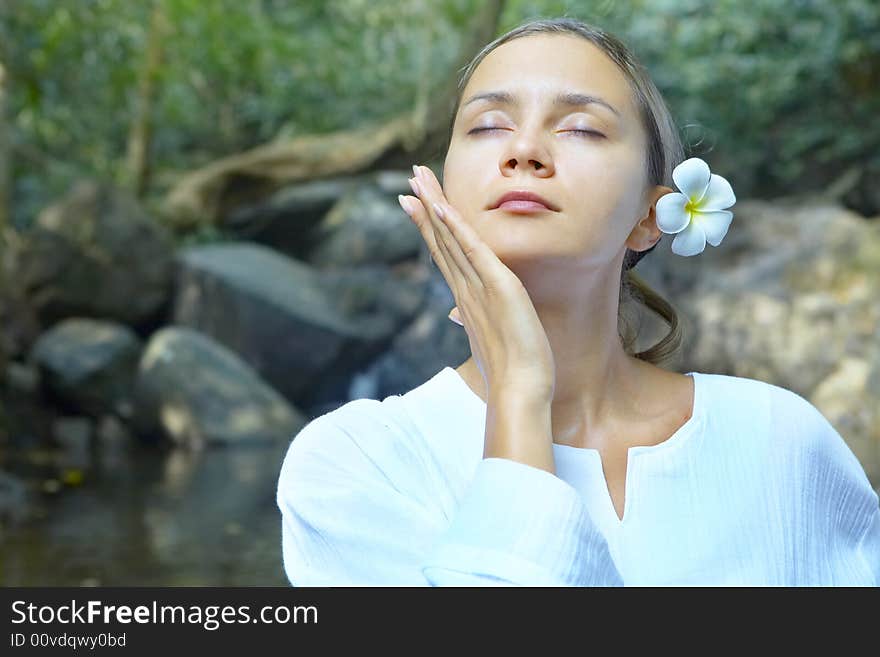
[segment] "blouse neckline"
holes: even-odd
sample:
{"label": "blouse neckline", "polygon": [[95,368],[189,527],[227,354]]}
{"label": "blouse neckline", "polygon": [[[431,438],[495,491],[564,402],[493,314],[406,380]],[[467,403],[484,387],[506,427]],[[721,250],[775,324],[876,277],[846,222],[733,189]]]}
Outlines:
{"label": "blouse neckline", "polygon": [[[684,374],[692,377],[694,382],[694,396],[691,416],[670,436],[659,443],[652,445],[638,445],[627,448],[627,457],[623,518],[618,517],[612,501],[603,469],[600,452],[597,448],[576,447],[553,442],[554,457],[558,459],[585,459],[596,467],[595,476],[600,477],[603,485],[602,504],[610,523],[616,528],[621,528],[630,520],[632,513],[634,483],[631,474],[635,469],[634,461],[640,461],[645,457],[678,448],[687,443],[689,438],[697,434],[699,428],[703,423],[705,412],[705,379],[703,373],[692,371]],[[441,372],[449,377],[455,389],[460,390],[462,400],[478,414],[485,418],[486,404],[471,388],[454,368],[447,366]]]}

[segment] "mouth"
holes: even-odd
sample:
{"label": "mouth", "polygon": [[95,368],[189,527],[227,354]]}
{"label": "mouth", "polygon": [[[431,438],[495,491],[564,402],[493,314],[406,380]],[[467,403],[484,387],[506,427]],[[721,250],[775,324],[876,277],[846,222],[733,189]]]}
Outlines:
{"label": "mouth", "polygon": [[520,214],[525,214],[541,212],[557,212],[558,208],[546,199],[535,193],[527,190],[512,190],[502,195],[489,210],[498,210],[509,213]]}
{"label": "mouth", "polygon": [[536,201],[524,200],[510,200],[502,203],[494,209],[515,214],[528,214],[540,212],[552,212],[552,210],[545,205]]}

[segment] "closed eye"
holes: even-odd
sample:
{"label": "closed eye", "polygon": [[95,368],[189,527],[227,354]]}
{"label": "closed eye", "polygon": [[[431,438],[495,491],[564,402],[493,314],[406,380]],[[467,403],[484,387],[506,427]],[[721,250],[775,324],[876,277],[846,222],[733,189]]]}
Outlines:
{"label": "closed eye", "polygon": [[[604,138],[605,136],[601,133],[595,131],[589,130],[574,129],[572,130],[567,130],[562,132],[571,132],[585,134],[589,135],[594,138]],[[468,131],[468,134],[471,134],[483,132],[500,130],[504,130],[503,128],[487,127],[480,128],[475,128]]]}

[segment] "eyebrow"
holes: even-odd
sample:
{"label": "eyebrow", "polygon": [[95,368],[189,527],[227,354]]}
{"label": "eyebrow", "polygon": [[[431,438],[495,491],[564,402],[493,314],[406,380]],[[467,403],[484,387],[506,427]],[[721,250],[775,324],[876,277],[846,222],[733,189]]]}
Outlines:
{"label": "eyebrow", "polygon": [[[597,104],[607,108],[620,118],[621,116],[620,112],[607,102],[601,98],[596,96],[574,92],[561,92],[554,97],[552,104],[555,107],[578,107],[593,104]],[[486,101],[509,105],[519,105],[519,100],[515,95],[509,92],[503,91],[489,91],[476,94],[463,103],[462,108],[474,102],[481,101]]]}

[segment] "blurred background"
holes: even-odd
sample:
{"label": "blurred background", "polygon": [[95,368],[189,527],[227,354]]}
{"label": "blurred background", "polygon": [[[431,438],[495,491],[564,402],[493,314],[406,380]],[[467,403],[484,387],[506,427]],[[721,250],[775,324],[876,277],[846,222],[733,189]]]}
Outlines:
{"label": "blurred background", "polygon": [[[440,175],[459,71],[488,41],[526,20],[566,15],[594,23],[624,39],[651,72],[679,122],[688,155],[704,159],[736,189],[735,219],[723,244],[694,259],[671,256],[668,236],[636,269],[677,308],[684,321],[685,345],[671,369],[752,377],[794,390],[815,404],[846,439],[876,488],[880,483],[880,5],[874,0],[647,0],[630,2],[462,0],[12,0],[0,8],[0,585],[284,585],[275,489],[284,450],[305,422],[352,399],[400,394],[470,356],[465,332],[446,318],[455,300],[397,201],[416,162]],[[662,336],[657,318],[643,317],[642,349]]]}

